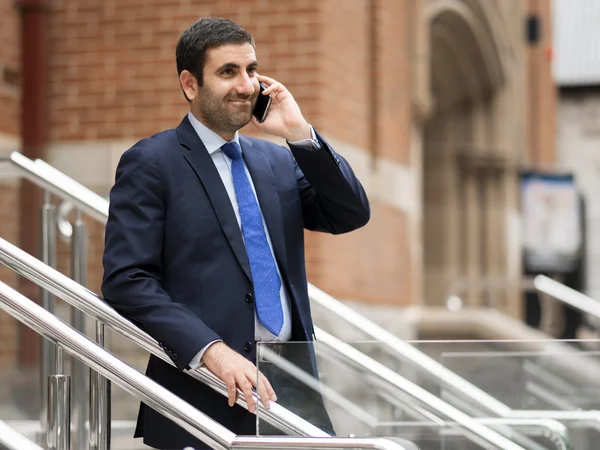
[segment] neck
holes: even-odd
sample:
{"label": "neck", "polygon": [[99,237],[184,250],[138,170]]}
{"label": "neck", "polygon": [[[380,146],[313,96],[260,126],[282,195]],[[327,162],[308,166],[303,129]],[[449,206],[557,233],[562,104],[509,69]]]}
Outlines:
{"label": "neck", "polygon": [[224,131],[212,130],[224,139],[229,142],[230,141],[232,141],[235,135],[235,132],[226,132]]}
{"label": "neck", "polygon": [[192,109],[191,111],[195,118],[205,126],[214,132],[227,141],[232,141],[235,136],[236,131],[225,130],[219,129],[210,124],[210,122],[206,120],[197,112]]}

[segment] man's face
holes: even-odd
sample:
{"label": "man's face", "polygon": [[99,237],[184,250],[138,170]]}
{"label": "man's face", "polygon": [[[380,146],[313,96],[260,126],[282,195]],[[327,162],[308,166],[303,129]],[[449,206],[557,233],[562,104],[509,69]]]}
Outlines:
{"label": "man's face", "polygon": [[257,66],[255,51],[250,43],[244,44],[228,44],[208,51],[207,57],[204,68],[203,83],[198,89],[198,95],[192,101],[192,109],[207,126],[215,131],[234,132],[249,123],[256,100],[260,90],[258,80],[256,76]]}

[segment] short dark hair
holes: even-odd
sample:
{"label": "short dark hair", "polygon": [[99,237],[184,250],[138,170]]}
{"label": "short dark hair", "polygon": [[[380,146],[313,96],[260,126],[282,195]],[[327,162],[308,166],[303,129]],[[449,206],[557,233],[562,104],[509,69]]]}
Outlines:
{"label": "short dark hair", "polygon": [[229,44],[240,44],[249,43],[255,48],[255,44],[252,35],[240,25],[228,19],[217,17],[203,17],[184,31],[179,40],[176,47],[176,60],[178,75],[181,75],[183,70],[187,70],[193,74],[198,81],[199,85],[203,85],[203,71],[208,50]]}

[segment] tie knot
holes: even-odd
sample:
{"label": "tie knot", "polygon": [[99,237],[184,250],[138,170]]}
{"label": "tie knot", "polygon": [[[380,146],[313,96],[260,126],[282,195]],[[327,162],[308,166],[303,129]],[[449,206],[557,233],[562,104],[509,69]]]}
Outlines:
{"label": "tie knot", "polygon": [[240,146],[235,142],[228,142],[221,147],[222,151],[230,158],[233,160],[238,160],[242,158]]}

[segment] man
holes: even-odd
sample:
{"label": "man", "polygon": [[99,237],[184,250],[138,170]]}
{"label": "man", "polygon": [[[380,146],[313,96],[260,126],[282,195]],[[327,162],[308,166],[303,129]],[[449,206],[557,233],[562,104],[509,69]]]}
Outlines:
{"label": "man", "polygon": [[[305,269],[303,228],[337,234],[351,231],[368,223],[370,212],[365,192],[346,161],[307,123],[291,93],[279,82],[258,74],[254,42],[250,34],[238,24],[222,18],[202,18],[183,33],[177,45],[176,58],[181,87],[191,110],[175,130],[168,130],[141,141],[123,154],[117,169],[115,184],[110,195],[110,211],[106,231],[102,293],[112,306],[155,338],[177,367],[150,356],[147,375],[237,434],[255,434],[255,416],[235,404],[236,388],[240,388],[249,402],[250,411],[256,411],[251,391],[254,386],[266,407],[277,397],[268,379],[262,375],[257,384],[255,351],[257,340],[290,341],[312,341],[313,335]],[[150,408],[142,404],[135,436],[143,436],[145,444],[158,448],[209,448]],[[226,383],[229,393],[229,401],[181,371],[203,364]],[[260,139],[239,136],[238,130],[251,122],[263,133],[285,138],[291,150]],[[261,124],[251,115],[260,92],[259,80],[268,88],[263,93],[272,97],[272,103],[265,121]],[[326,413],[315,424],[331,429]],[[300,366],[314,373],[315,367],[305,360]]]}

